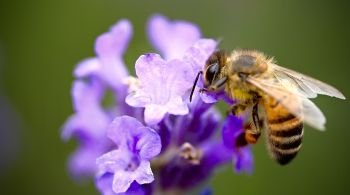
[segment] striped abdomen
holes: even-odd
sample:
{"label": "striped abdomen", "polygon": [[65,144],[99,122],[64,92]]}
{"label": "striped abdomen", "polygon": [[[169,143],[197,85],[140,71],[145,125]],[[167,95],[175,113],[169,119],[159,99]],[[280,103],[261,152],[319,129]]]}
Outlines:
{"label": "striped abdomen", "polygon": [[295,157],[297,153],[300,149],[303,136],[303,122],[301,118],[296,116],[292,114],[284,107],[273,99],[270,99],[264,106],[266,111],[267,119],[267,138],[269,149],[273,157],[279,164],[284,165],[288,163]]}

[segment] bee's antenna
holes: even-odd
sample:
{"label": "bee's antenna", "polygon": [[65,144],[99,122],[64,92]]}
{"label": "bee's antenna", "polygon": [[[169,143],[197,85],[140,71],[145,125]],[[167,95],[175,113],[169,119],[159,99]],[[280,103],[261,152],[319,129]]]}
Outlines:
{"label": "bee's antenna", "polygon": [[192,99],[196,85],[198,81],[199,77],[203,72],[201,71],[199,71],[194,82],[191,92],[190,97],[190,101],[191,103]]}

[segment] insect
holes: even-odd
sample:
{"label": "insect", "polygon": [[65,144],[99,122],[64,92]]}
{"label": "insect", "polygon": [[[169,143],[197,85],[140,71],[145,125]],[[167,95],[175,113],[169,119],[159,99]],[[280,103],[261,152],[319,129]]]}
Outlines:
{"label": "insect", "polygon": [[207,61],[204,70],[199,72],[196,78],[191,94],[191,100],[197,82],[200,75],[203,74],[203,78],[204,88],[200,91],[217,92],[223,90],[228,96],[237,102],[230,107],[229,111],[234,115],[239,116],[248,116],[248,126],[240,136],[237,141],[237,146],[243,146],[247,144],[255,144],[258,140],[262,131],[265,131],[267,140],[268,149],[271,155],[279,164],[284,165],[290,162],[296,155],[300,149],[303,136],[303,132],[304,122],[313,127],[323,131],[326,120],[323,114],[320,110],[309,98],[314,98],[319,94],[345,99],[344,95],[332,86],[310,77],[275,64],[273,58],[268,57],[262,53],[254,50],[247,50],[239,49],[231,52],[217,51],[212,54]]}

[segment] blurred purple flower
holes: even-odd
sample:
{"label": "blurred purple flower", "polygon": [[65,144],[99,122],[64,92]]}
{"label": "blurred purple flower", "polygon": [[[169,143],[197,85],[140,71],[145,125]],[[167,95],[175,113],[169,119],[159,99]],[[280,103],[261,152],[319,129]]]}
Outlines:
{"label": "blurred purple flower", "polygon": [[78,80],[73,83],[72,91],[73,103],[74,110],[76,113],[68,119],[63,129],[62,135],[63,139],[67,140],[73,136],[73,134],[84,134],[88,137],[94,139],[100,139],[105,137],[105,132],[101,130],[105,128],[110,123],[110,119],[108,115],[101,106],[101,99],[104,91],[102,86],[96,80],[92,80],[88,83]]}
{"label": "blurred purple flower", "polygon": [[110,142],[107,139],[107,142],[101,142],[94,140],[86,140],[82,139],[81,141],[80,139],[80,145],[79,147],[70,157],[68,166],[71,173],[74,178],[80,180],[85,179],[82,177],[92,177],[96,174],[97,167],[95,162],[97,157],[98,157],[106,151]]}
{"label": "blurred purple flower", "polygon": [[128,72],[126,68],[122,57],[127,47],[129,42],[132,35],[132,27],[129,21],[125,20],[121,20],[111,27],[109,32],[105,33],[98,37],[95,43],[95,50],[97,57],[92,58],[84,60],[80,63],[78,65],[74,72],[75,76],[79,78],[90,76],[95,76],[100,79],[108,85],[117,90],[123,83],[124,79],[128,76]]}
{"label": "blurred purple flower", "polygon": [[114,192],[119,193],[126,192],[129,188],[132,182],[136,181],[140,185],[153,182],[154,178],[150,165],[150,160],[159,154],[161,150],[161,143],[159,135],[152,129],[144,126],[134,118],[127,116],[120,117],[117,117],[110,126],[107,133],[109,138],[112,139],[118,148],[103,155],[96,160],[98,167],[97,177],[99,178],[108,173],[114,173],[112,187]]}
{"label": "blurred purple flower", "polygon": [[195,43],[188,48],[182,57],[183,61],[184,61],[190,64],[192,68],[195,75],[192,79],[193,80],[198,72],[202,70],[206,62],[209,57],[215,50],[217,46],[217,42],[212,39],[198,39]]}
{"label": "blurred purple flower", "polygon": [[99,85],[101,84],[95,80],[91,80],[90,84],[82,81],[75,81],[72,89],[73,103],[74,109],[76,113],[68,119],[63,128],[62,137],[64,140],[68,140],[73,136],[77,137],[82,146],[71,156],[69,164],[70,169],[74,176],[85,175],[94,175],[95,171],[96,165],[93,161],[106,150],[110,142],[106,138],[104,130],[112,120],[103,109],[100,104],[103,92],[103,88]]}
{"label": "blurred purple flower", "polygon": [[[93,176],[96,171],[96,165],[95,161],[97,157],[104,153],[109,149],[111,142],[106,136],[106,128],[117,114],[131,114],[140,119],[140,110],[132,108],[125,103],[125,98],[127,94],[127,81],[128,73],[122,58],[132,34],[132,28],[130,23],[126,20],[121,20],[111,27],[110,31],[99,36],[96,41],[95,46],[96,57],[85,60],[78,64],[74,72],[75,75],[78,79],[73,83],[72,92],[74,110],[76,113],[68,119],[63,128],[62,137],[65,141],[75,136],[78,140],[81,146],[71,156],[69,162],[69,168],[74,177],[89,176]],[[114,100],[118,107],[112,106],[107,109],[102,107],[102,102],[105,97],[105,92],[111,90],[115,95]]]}
{"label": "blurred purple flower", "polygon": [[231,150],[234,166],[234,170],[239,173],[240,172],[252,173],[253,169],[253,156],[251,152],[250,147],[248,146],[237,148],[236,146],[236,142],[237,138],[241,135],[244,130],[243,129],[243,120],[232,115],[228,115],[223,125],[222,133],[223,141],[226,147]]}
{"label": "blurred purple flower", "polygon": [[170,21],[165,17],[161,15],[155,15],[150,18],[148,25],[148,33],[150,40],[152,44],[162,55],[166,60],[177,59],[181,59],[186,50],[192,46],[196,41],[200,39],[201,35],[199,28],[195,25],[191,23],[184,21]]}

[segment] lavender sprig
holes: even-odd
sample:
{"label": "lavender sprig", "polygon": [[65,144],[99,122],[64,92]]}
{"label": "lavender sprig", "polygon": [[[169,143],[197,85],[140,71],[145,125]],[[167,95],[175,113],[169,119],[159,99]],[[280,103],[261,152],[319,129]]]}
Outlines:
{"label": "lavender sprig", "polygon": [[[189,103],[189,96],[192,85],[198,71],[202,70],[207,59],[216,48],[217,42],[212,39],[202,39],[199,28],[195,25],[185,21],[170,21],[162,15],[154,15],[149,19],[147,31],[152,44],[161,54],[152,53],[141,55],[135,62],[136,77],[130,76],[124,64],[123,57],[132,34],[132,27],[130,22],[124,19],[118,22],[107,32],[98,37],[95,44],[96,57],[87,59],[78,64],[74,72],[76,79],[73,84],[72,91],[74,109],[75,113],[68,119],[63,128],[62,136],[65,140],[76,138],[80,144],[79,148],[70,159],[70,171],[75,177],[84,176],[94,177],[97,189],[103,194],[182,194],[195,188],[211,177],[217,168],[232,161],[237,172],[243,171],[252,172],[252,156],[249,147],[235,148],[235,140],[238,134],[242,132],[242,120],[229,115],[222,126],[222,117],[213,104],[219,99],[228,99],[221,94],[199,94],[197,87],[193,101]],[[107,107],[101,105],[107,91],[113,92],[114,102]],[[219,128],[223,128],[222,139],[217,135]],[[197,86],[202,85],[201,78]],[[229,104],[234,101],[228,100]],[[206,188],[205,192],[211,191]]]}

